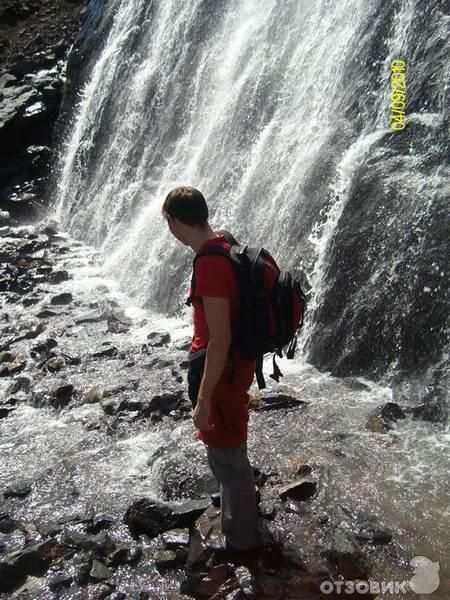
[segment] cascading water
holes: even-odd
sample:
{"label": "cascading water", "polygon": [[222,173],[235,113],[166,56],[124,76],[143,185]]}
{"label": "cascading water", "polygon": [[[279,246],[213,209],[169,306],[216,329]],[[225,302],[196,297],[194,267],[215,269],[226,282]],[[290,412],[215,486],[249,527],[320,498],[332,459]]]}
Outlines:
{"label": "cascading water", "polygon": [[[230,228],[240,238],[269,248],[284,267],[309,275],[312,291],[306,346],[314,362],[337,373],[383,374],[390,367],[400,366],[408,371],[439,364],[445,342],[444,251],[428,247],[433,238],[442,238],[443,189],[449,174],[445,141],[439,132],[445,128],[445,98],[437,78],[445,74],[445,4],[408,0],[390,3],[355,0],[308,2],[151,2],[125,0],[108,2],[95,62],[89,63],[62,150],[57,177],[56,214],[65,229],[102,249],[107,271],[144,306],[173,315],[179,313],[192,257],[171,238],[160,216],[160,205],[169,188],[181,183],[199,187],[210,203],[213,226]],[[394,59],[405,59],[408,71],[408,130],[390,131],[389,65]],[[379,338],[375,353],[364,351],[368,339]],[[88,21],[84,38],[96,36]],[[406,269],[415,271],[405,286]],[[416,339],[412,349],[406,328]],[[395,302],[396,289],[401,290],[401,302]]]}

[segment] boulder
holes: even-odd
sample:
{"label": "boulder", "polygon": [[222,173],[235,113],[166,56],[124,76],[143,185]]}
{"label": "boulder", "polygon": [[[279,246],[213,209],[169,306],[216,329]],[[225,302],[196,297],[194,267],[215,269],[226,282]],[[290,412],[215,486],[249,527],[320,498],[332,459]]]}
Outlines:
{"label": "boulder", "polygon": [[113,576],[113,571],[100,561],[93,558],[91,568],[89,575],[89,579],[94,582],[99,582],[108,579]]}
{"label": "boulder", "polygon": [[152,538],[170,529],[190,527],[209,505],[209,499],[197,500],[190,500],[177,505],[173,505],[159,501],[155,501],[145,498],[143,498],[134,502],[127,510],[124,516],[124,522],[128,525],[130,530],[133,535],[145,534]]}
{"label": "boulder", "polygon": [[253,402],[249,403],[249,408],[261,411],[290,408],[300,408],[305,407],[308,403],[292,395],[284,393],[267,393],[258,398],[253,397]]}
{"label": "boulder", "polygon": [[67,384],[59,387],[54,391],[50,399],[50,403],[53,407],[58,409],[63,408],[69,404],[73,397],[74,391],[74,386],[71,384]]}
{"label": "boulder", "polygon": [[14,519],[8,514],[5,511],[0,514],[0,533],[8,534],[21,527],[20,522]]}
{"label": "boulder", "polygon": [[279,488],[279,496],[282,501],[286,500],[288,498],[295,500],[308,500],[317,492],[317,481],[310,477],[303,477],[303,478],[287,484]]}
{"label": "boulder", "polygon": [[178,553],[174,550],[163,549],[159,549],[154,552],[153,558],[158,569],[164,569],[173,568],[183,563],[185,557],[180,553]]}
{"label": "boulder", "polygon": [[171,337],[169,333],[155,332],[150,332],[147,336],[149,346],[161,347],[170,343]]}
{"label": "boulder", "polygon": [[161,534],[161,540],[165,548],[169,550],[176,550],[182,547],[187,547],[189,544],[189,528],[177,528],[175,529],[169,530]]}
{"label": "boulder", "polygon": [[73,577],[71,574],[64,572],[59,572],[49,578],[48,582],[48,586],[51,591],[55,593],[59,593],[63,588],[69,588],[73,581]]}
{"label": "boulder", "polygon": [[142,555],[142,547],[133,545],[120,544],[107,556],[105,560],[105,564],[110,567],[115,568],[120,565],[125,564],[134,564],[139,561]]}
{"label": "boulder", "polygon": [[137,536],[141,534],[145,534],[152,538],[165,531],[173,527],[172,510],[170,506],[161,502],[151,500],[146,498],[142,498],[134,502],[128,508],[124,516],[124,521],[128,526],[132,534]]}
{"label": "boulder", "polygon": [[376,407],[369,416],[366,426],[366,428],[373,432],[380,433],[384,433],[392,429],[395,422],[399,419],[405,419],[406,417],[405,413],[397,403],[391,402]]}
{"label": "boulder", "polygon": [[356,540],[360,542],[365,542],[375,544],[388,544],[392,541],[393,537],[391,531],[387,530],[376,529],[364,527],[360,527],[354,534]]}
{"label": "boulder", "polygon": [[65,292],[52,297],[50,301],[52,305],[63,305],[71,303],[73,300],[73,296],[70,292]]}
{"label": "boulder", "polygon": [[53,373],[61,370],[66,364],[65,359],[61,356],[57,356],[50,358],[45,364],[45,365],[48,371]]}
{"label": "boulder", "polygon": [[322,553],[331,563],[335,565],[340,575],[347,579],[367,578],[368,574],[368,565],[366,557],[362,553],[356,546],[352,540],[341,530],[337,530],[328,546]]}
{"label": "boulder", "polygon": [[107,322],[107,328],[109,332],[116,333],[120,333],[128,331],[132,323],[132,319],[126,316],[122,313],[116,312],[111,313],[108,317]]}

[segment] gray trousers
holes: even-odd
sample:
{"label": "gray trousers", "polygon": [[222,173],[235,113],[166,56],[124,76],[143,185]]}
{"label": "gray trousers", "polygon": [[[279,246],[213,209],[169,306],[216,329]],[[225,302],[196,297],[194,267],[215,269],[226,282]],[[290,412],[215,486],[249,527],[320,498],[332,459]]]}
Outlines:
{"label": "gray trousers", "polygon": [[206,445],[208,461],[212,472],[220,484],[221,516],[222,533],[225,538],[226,542],[237,548],[242,549],[252,548],[261,544],[262,540],[261,532],[258,526],[258,520],[254,474],[247,455],[247,443],[245,442],[239,446],[231,448],[219,448]]}

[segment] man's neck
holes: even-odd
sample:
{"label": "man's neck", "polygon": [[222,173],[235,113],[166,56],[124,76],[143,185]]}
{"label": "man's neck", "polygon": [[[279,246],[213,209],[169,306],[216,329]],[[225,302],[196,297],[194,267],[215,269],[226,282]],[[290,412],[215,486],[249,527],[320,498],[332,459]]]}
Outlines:
{"label": "man's neck", "polygon": [[209,225],[208,227],[203,230],[196,230],[193,234],[189,244],[195,253],[197,253],[201,246],[207,241],[214,238],[218,236]]}

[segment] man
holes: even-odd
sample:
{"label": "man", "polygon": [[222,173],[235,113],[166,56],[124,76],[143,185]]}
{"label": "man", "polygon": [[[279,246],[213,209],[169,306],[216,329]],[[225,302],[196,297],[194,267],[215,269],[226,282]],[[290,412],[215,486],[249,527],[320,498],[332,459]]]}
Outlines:
{"label": "man", "polygon": [[[254,360],[246,360],[236,348],[234,364],[229,355],[232,333],[231,322],[238,320],[240,295],[238,281],[230,260],[223,255],[205,255],[195,260],[195,294],[192,298],[194,331],[189,355],[203,350],[205,359],[193,414],[193,422],[198,430],[197,437],[205,443],[210,468],[220,484],[222,534],[225,538],[225,547],[229,550],[245,550],[261,548],[263,538],[258,523],[254,476],[247,454],[248,392],[253,380],[256,364]],[[202,193],[193,187],[178,187],[169,191],[161,210],[167,220],[170,231],[180,242],[191,247],[197,255],[210,244],[218,244],[228,249],[229,244],[223,235],[213,231],[208,222],[208,208]],[[227,380],[233,374],[231,383]]]}

